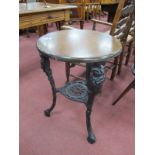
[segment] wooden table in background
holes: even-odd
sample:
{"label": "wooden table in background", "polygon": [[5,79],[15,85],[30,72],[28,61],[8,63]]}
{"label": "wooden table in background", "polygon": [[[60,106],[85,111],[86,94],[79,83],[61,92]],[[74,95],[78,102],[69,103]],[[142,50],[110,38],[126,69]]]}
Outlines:
{"label": "wooden table in background", "polygon": [[39,36],[40,36],[46,33],[45,25],[49,23],[61,21],[65,21],[67,23],[70,19],[70,9],[72,9],[76,8],[76,6],[70,5],[52,4],[47,3],[47,8],[45,4],[46,3],[35,2],[31,2],[33,3],[19,3],[19,29],[23,29],[28,28],[35,26],[39,27],[38,28],[38,30]]}
{"label": "wooden table in background", "polygon": [[73,4],[77,6],[77,9],[72,10],[71,19],[73,21],[79,21],[77,20],[81,21],[80,23],[80,27],[83,28],[83,23],[88,17],[87,18],[87,13],[85,7],[91,4],[95,4],[96,3],[101,4],[102,11],[104,11],[108,12],[108,22],[112,22],[115,15],[116,11],[119,1],[120,0],[45,0],[50,3],[65,4]]}

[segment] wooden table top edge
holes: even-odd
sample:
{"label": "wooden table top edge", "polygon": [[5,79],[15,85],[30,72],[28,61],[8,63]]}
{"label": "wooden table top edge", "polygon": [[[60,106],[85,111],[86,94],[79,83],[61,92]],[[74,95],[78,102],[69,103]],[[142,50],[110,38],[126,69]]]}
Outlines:
{"label": "wooden table top edge", "polygon": [[[65,62],[69,62],[82,63],[88,63],[99,62],[103,62],[110,59],[115,57],[119,55],[122,51],[122,45],[120,41],[120,48],[116,51],[113,53],[106,55],[105,55],[102,57],[98,56],[100,57],[86,58],[80,58],[74,57],[60,56],[52,54],[47,53],[49,54],[47,54],[44,50],[43,52],[40,48],[39,50],[39,41],[42,37],[55,33],[61,33],[62,31],[58,31],[54,32],[51,32],[42,36],[38,39],[36,43],[36,47],[40,54],[45,55],[43,56],[47,56],[52,59]],[[88,31],[89,33],[89,31],[92,32],[90,31],[97,33],[110,36],[116,40],[119,41],[118,39],[106,33],[102,33],[98,31],[86,30],[82,30],[79,29],[75,30],[62,30],[64,31],[62,32],[67,31],[84,31],[82,32],[86,31],[84,32]]]}
{"label": "wooden table top edge", "polygon": [[42,7],[41,9],[37,8],[39,9],[24,10],[26,9],[22,10],[22,8],[20,11],[20,6],[28,5],[25,3],[19,3],[19,15],[29,14],[34,13],[43,12],[54,11],[65,10],[77,8],[77,6],[76,5],[72,5],[60,4],[55,4],[47,3],[47,6],[48,6],[51,6],[49,7],[47,7],[46,6],[46,5],[43,3],[39,2],[34,2],[33,5],[34,3],[39,4],[39,3],[43,5],[42,6],[45,6],[45,7]]}

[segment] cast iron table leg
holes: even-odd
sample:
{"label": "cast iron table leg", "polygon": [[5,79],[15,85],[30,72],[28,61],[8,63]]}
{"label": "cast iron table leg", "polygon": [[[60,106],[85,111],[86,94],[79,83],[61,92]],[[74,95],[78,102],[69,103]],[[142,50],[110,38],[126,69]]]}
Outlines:
{"label": "cast iron table leg", "polygon": [[53,95],[53,100],[52,104],[50,108],[44,111],[45,116],[49,117],[50,115],[50,113],[54,108],[56,104],[56,89],[54,80],[52,75],[52,71],[50,67],[50,62],[49,58],[40,54],[41,60],[41,67],[46,74],[50,83]]}
{"label": "cast iron table leg", "polygon": [[87,138],[88,142],[92,144],[95,143],[96,139],[92,129],[91,122],[91,118],[90,120],[93,104],[95,96],[100,90],[101,86],[103,83],[105,79],[104,68],[104,66],[102,64],[98,63],[92,63],[94,64],[90,63],[92,64],[87,64],[87,68],[86,75],[88,91],[88,100],[86,106],[87,107],[86,114],[86,122],[88,134],[88,137]]}

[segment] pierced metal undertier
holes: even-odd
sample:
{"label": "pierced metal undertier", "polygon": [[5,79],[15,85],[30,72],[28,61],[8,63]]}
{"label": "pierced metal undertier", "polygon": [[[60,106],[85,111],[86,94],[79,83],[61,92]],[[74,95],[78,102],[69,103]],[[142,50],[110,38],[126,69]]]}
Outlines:
{"label": "pierced metal undertier", "polygon": [[59,92],[67,98],[71,100],[81,102],[85,104],[87,103],[88,99],[88,89],[86,85],[86,81],[78,80],[80,81],[75,81],[67,83],[64,87],[60,88],[57,89],[57,92]]}

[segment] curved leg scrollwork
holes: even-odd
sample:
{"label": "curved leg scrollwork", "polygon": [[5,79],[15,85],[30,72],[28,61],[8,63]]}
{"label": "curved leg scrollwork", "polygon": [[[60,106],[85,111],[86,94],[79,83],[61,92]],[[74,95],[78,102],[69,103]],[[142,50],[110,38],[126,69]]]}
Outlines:
{"label": "curved leg scrollwork", "polygon": [[50,62],[49,58],[42,55],[40,55],[41,59],[41,67],[46,74],[50,83],[52,90],[53,96],[53,100],[52,104],[50,108],[44,111],[45,116],[49,117],[51,112],[54,108],[56,104],[56,89],[54,80],[52,75],[52,71],[50,67]]}
{"label": "curved leg scrollwork", "polygon": [[91,124],[91,115],[92,109],[94,98],[94,94],[90,93],[89,92],[89,97],[87,106],[86,115],[86,122],[88,135],[87,139],[90,144],[91,142],[91,144],[95,143],[96,139],[96,138],[93,132]]}

